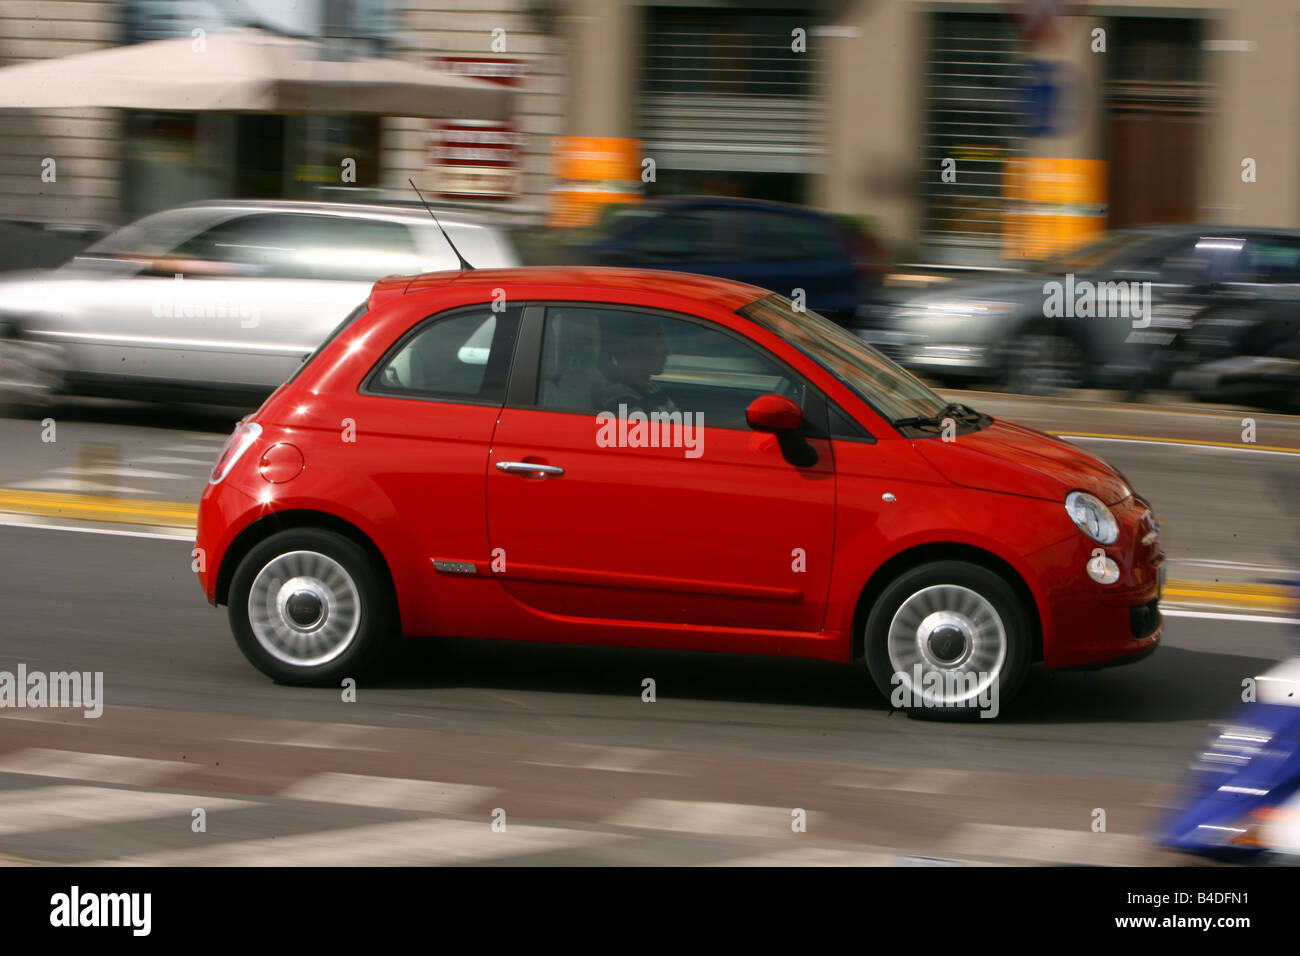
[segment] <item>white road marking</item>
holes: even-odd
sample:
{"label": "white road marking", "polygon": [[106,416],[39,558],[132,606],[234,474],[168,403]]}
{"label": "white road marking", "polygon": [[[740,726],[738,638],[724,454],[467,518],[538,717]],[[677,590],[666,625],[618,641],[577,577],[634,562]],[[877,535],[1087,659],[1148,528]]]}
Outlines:
{"label": "white road marking", "polygon": [[503,832],[494,832],[487,817],[481,822],[454,820],[420,820],[363,826],[143,854],[86,864],[92,866],[116,865],[145,866],[417,866],[465,864],[557,850],[582,849],[628,840],[627,836],[596,831],[509,823]]}
{"label": "white road marking", "polygon": [[[684,801],[646,798],[637,800],[630,806],[601,821],[604,825],[707,834],[725,837],[737,835],[779,837],[792,834],[793,807],[778,807],[703,801]],[[808,812],[809,827],[819,814]]]}
{"label": "white road marking", "polygon": [[78,786],[56,786],[0,792],[0,834],[28,834],[41,831],[158,818],[161,824],[181,834],[189,834],[192,809],[201,808],[208,812],[254,806],[253,802],[202,795]]}
{"label": "white road marking", "polygon": [[1161,613],[1166,616],[1207,619],[1212,620],[1226,620],[1257,623],[1265,623],[1285,625],[1300,625],[1300,618],[1275,617],[1260,615],[1238,614],[1194,611],[1177,608],[1169,608],[1161,606]]}
{"label": "white road marking", "polygon": [[982,824],[965,824],[943,844],[941,855],[955,854],[962,856],[989,857],[1051,863],[1130,866],[1149,861],[1154,848],[1145,838],[1136,835],[1112,833],[1096,833],[1087,828],[1086,823],[1081,829],[1061,829]]}
{"label": "white road marking", "polygon": [[858,849],[815,847],[780,850],[713,862],[705,865],[712,867],[744,867],[751,866],[774,867],[869,866],[874,867],[898,865],[902,858],[898,852],[892,852],[872,847],[863,847]]}
{"label": "white road marking", "polygon": [[651,769],[646,765],[662,756],[662,752],[649,749],[621,747],[591,747],[572,745],[543,759],[518,761],[526,765],[572,769],[594,770],[625,773],[637,773],[673,776],[687,775],[684,771]]}
{"label": "white road marking", "polygon": [[152,455],[132,460],[140,463],[149,464],[161,464],[168,465],[181,464],[196,465],[205,468],[210,468],[213,464],[212,460],[162,455]]}
{"label": "white road marking", "polygon": [[66,778],[104,783],[149,786],[192,769],[186,762],[140,758],[109,754],[89,753],[39,748],[28,748],[0,756],[0,773]]}
{"label": "white road marking", "polygon": [[973,775],[967,771],[932,768],[909,771],[894,783],[887,785],[884,789],[896,791],[932,794],[943,794],[950,793],[957,789],[962,781],[968,780]]}
{"label": "white road marking", "polygon": [[104,468],[95,467],[85,468],[74,466],[52,470],[50,474],[57,474],[79,476],[92,476],[108,475],[140,479],[192,480],[192,476],[188,475],[132,468],[128,464]]}
{"label": "white road marking", "polygon": [[826,781],[829,786],[857,789],[866,789],[877,790],[890,788],[906,770],[901,768],[894,770],[868,769],[859,769],[847,774],[838,774]]}
{"label": "white road marking", "polygon": [[473,809],[486,806],[485,814],[492,809],[492,802],[500,792],[495,788],[474,785],[402,778],[380,777],[328,772],[313,775],[278,792],[277,797],[336,804],[451,814],[466,813]]}
{"label": "white road marking", "polygon": [[318,749],[380,752],[389,749],[381,746],[372,746],[358,742],[369,739],[377,742],[384,734],[383,728],[343,724],[323,724],[302,731],[291,737],[279,736],[272,732],[242,736],[230,736],[223,739],[233,742]]}
{"label": "white road marking", "polygon": [[[44,478],[10,483],[6,487],[22,490],[47,491],[61,491],[75,493],[86,493],[90,484],[103,484],[90,482],[85,479],[67,478]],[[113,484],[112,491],[116,494],[122,495],[145,496],[152,494],[150,490],[131,487],[124,487]]]}
{"label": "white road marking", "polygon": [[0,516],[0,526],[19,527],[40,530],[50,530],[166,540],[181,540],[193,543],[195,539],[195,529],[177,529],[173,531],[134,531],[67,525],[46,524],[25,520],[23,516],[9,514]]}
{"label": "white road marking", "polygon": [[1250,563],[1225,560],[1205,559],[1178,559],[1171,560],[1171,564],[1181,567],[1185,565],[1190,566],[1218,568],[1250,571],[1262,574],[1277,574],[1300,578],[1300,569],[1268,566]]}

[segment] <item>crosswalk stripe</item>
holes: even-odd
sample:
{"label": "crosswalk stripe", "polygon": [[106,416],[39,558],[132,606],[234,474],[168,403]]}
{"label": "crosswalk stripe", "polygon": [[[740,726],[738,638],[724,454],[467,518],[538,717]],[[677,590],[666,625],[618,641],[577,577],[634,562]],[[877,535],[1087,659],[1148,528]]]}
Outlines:
{"label": "crosswalk stripe", "polygon": [[805,848],[789,849],[725,859],[706,864],[707,866],[744,867],[752,866],[773,867],[834,866],[869,866],[873,867],[898,865],[899,855],[874,848],[845,849],[815,846]]}
{"label": "crosswalk stripe", "polygon": [[361,741],[370,741],[378,745],[385,736],[382,729],[363,725],[343,724],[321,724],[291,735],[273,732],[255,733],[224,737],[231,742],[332,750],[382,751],[388,748],[381,746],[372,746]]}
{"label": "crosswalk stripe", "polygon": [[124,822],[152,818],[175,817],[166,824],[175,827],[177,833],[189,834],[192,810],[201,807],[207,812],[253,806],[249,801],[179,793],[65,785],[0,792],[0,834],[24,834],[61,828]]}
{"label": "crosswalk stripe", "polygon": [[1076,830],[985,824],[964,824],[942,846],[942,853],[965,856],[990,857],[1062,864],[1133,865],[1151,859],[1152,849],[1147,840],[1138,835],[1091,831],[1086,827]]}
{"label": "crosswalk stripe", "polygon": [[438,813],[462,813],[487,804],[499,793],[498,789],[483,786],[401,778],[381,777],[328,772],[313,775],[282,790],[276,795],[284,798],[349,805]]}
{"label": "crosswalk stripe", "polygon": [[528,765],[571,769],[594,770],[612,772],[680,776],[688,775],[684,771],[651,768],[647,765],[662,757],[663,752],[643,748],[570,745],[548,753],[543,753],[536,759],[525,759],[518,761]]}
{"label": "crosswalk stripe", "polygon": [[628,839],[620,835],[591,830],[509,824],[504,832],[494,832],[487,816],[481,821],[443,820],[417,820],[382,824],[156,852],[99,861],[87,865],[166,866],[198,865],[203,866],[352,866],[455,865],[563,849],[584,849]]}
{"label": "crosswalk stripe", "polygon": [[[777,807],[705,801],[686,801],[646,798],[637,800],[627,808],[616,812],[602,821],[606,825],[730,836],[739,835],[776,837],[792,834],[793,807]],[[809,813],[806,818],[810,828],[815,814]]]}
{"label": "crosswalk stripe", "polygon": [[191,765],[184,762],[37,748],[29,748],[0,756],[0,773],[6,773],[64,778],[103,783],[149,786],[191,769]]}

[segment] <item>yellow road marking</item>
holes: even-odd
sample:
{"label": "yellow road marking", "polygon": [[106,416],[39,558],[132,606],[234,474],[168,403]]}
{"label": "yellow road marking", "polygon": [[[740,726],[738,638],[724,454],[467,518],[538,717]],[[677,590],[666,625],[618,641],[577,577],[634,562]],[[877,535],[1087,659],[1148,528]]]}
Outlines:
{"label": "yellow road marking", "polygon": [[1149,436],[1121,434],[1081,432],[1049,430],[1050,434],[1060,437],[1070,437],[1125,440],[1143,442],[1189,445],[1247,450],[1261,450],[1300,455],[1300,448],[1240,442],[1226,442],[1162,436]]}
{"label": "yellow road marking", "polygon": [[194,527],[197,517],[197,505],[178,502],[164,502],[139,499],[52,492],[41,492],[0,489],[0,511],[74,519],[106,521],[123,523],[186,527]]}
{"label": "yellow road marking", "polygon": [[1168,581],[1164,591],[1164,599],[1176,603],[1225,603],[1233,605],[1243,604],[1285,610],[1291,608],[1291,601],[1284,587],[1269,585],[1234,584],[1176,581]]}

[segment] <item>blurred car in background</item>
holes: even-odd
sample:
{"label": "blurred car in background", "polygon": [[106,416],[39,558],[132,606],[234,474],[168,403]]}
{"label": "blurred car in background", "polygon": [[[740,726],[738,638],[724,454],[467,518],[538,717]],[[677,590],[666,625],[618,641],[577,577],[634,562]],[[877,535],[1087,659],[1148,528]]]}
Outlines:
{"label": "blurred car in background", "polygon": [[877,294],[888,267],[884,250],[872,236],[845,220],[799,206],[764,201],[719,197],[654,198],[643,204],[621,207],[601,225],[597,236],[577,251],[582,264],[665,269],[727,278],[763,287],[795,299],[795,289],[804,289],[806,307],[836,321],[846,324],[862,305]]}
{"label": "blurred car in background", "polygon": [[[459,269],[459,259],[427,210],[421,207],[270,201],[201,202],[153,214],[118,229],[53,271],[20,275],[0,283],[0,391],[29,403],[47,393],[116,395],[134,398],[244,403],[260,401],[285,379],[368,294],[373,283],[383,276]],[[457,212],[442,211],[437,222],[473,266],[504,267],[519,265],[505,231]]]}
{"label": "blurred car in background", "polygon": [[[939,380],[1003,384],[1016,392],[1037,393],[1089,384],[1158,387],[1167,383],[1181,353],[1180,334],[1190,326],[1193,316],[1215,304],[1295,297],[1300,291],[1300,232],[1177,224],[1119,230],[1090,245],[1044,263],[1031,272],[988,279],[955,280],[904,299],[887,311],[873,310],[873,320],[855,322],[855,331],[906,367]],[[1122,296],[1106,316],[1070,314],[1049,318],[1047,283],[1063,283],[1068,275],[1073,287],[1116,283]],[[1133,283],[1150,283],[1150,314],[1133,314],[1146,306]]]}

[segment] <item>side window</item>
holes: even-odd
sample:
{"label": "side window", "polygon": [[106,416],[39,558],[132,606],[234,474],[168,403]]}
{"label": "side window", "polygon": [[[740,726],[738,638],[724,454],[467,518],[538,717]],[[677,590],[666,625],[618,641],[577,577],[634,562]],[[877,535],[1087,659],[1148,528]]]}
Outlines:
{"label": "side window", "polygon": [[385,275],[421,271],[422,261],[418,255],[410,228],[398,222],[342,216],[268,213],[241,216],[226,221],[183,242],[169,254],[178,259],[224,264],[236,273],[283,278],[309,278],[372,282]]}
{"label": "side window", "polygon": [[1245,248],[1239,275],[1233,277],[1238,281],[1262,283],[1300,283],[1300,238],[1285,236],[1261,236],[1251,238]]}
{"label": "side window", "polygon": [[369,393],[405,397],[481,403],[503,403],[521,306],[495,313],[487,304],[428,319],[406,336],[383,359],[368,378],[365,389]]}
{"label": "side window", "polygon": [[1162,281],[1195,286],[1231,274],[1244,242],[1241,238],[1222,236],[1202,236],[1178,243],[1164,254],[1160,272]]}
{"label": "side window", "polygon": [[707,243],[708,222],[702,214],[696,211],[687,210],[682,212],[661,215],[639,227],[631,229],[624,239],[623,245],[638,257],[653,263],[682,262],[698,261],[703,257]]}
{"label": "side window", "polygon": [[755,397],[769,393],[783,394],[803,407],[808,390],[802,380],[762,350],[715,327],[681,318],[620,308],[555,306],[548,309],[543,333],[538,405],[552,410],[588,413],[698,413],[704,426],[748,430],[746,410]]}

